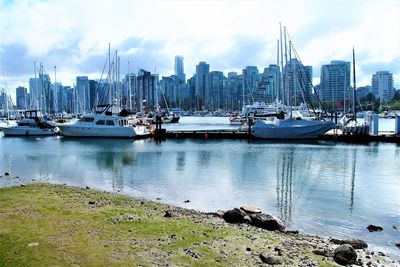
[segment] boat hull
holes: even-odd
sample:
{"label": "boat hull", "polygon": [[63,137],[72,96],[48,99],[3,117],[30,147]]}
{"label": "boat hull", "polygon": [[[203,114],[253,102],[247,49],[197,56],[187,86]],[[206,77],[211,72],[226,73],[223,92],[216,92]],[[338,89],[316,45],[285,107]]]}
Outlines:
{"label": "boat hull", "polygon": [[255,123],[252,128],[252,132],[253,136],[257,138],[268,139],[316,139],[319,135],[323,134],[328,131],[335,128],[335,123],[331,121],[310,121],[304,120],[287,119],[283,120],[276,120],[272,122],[262,121],[260,120]]}
{"label": "boat hull", "polygon": [[58,125],[62,134],[62,135],[70,137],[104,137],[127,138],[134,138],[137,134],[134,127],[106,127],[108,126],[100,127],[83,127],[72,125]]}
{"label": "boat hull", "polygon": [[28,127],[16,126],[12,126],[10,127],[6,127],[2,128],[3,134],[6,136],[46,136],[55,135],[57,131],[56,130],[55,128],[48,128]]}

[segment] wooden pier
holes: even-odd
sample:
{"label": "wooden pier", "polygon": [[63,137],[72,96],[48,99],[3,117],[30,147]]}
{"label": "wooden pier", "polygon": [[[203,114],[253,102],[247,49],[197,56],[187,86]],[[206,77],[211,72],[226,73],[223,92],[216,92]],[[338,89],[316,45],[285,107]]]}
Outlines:
{"label": "wooden pier", "polygon": [[[157,131],[153,131],[152,137],[159,140],[170,139],[205,139],[203,140],[212,139],[238,139],[257,140],[248,131],[228,130],[180,130],[168,131],[164,129],[157,129]],[[351,143],[358,143],[381,142],[396,143],[400,144],[400,135],[396,135],[392,133],[379,134],[375,136],[371,135],[347,135],[339,133],[333,133],[331,132],[320,136],[317,140],[340,142]],[[284,139],[279,141],[285,141]]]}

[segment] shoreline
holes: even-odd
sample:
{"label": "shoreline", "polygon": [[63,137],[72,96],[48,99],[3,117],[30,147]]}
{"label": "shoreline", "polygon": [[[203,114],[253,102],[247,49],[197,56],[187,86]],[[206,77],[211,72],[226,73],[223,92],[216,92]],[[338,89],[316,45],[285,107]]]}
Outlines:
{"label": "shoreline", "polygon": [[[218,265],[223,266],[235,264],[250,265],[261,265],[268,259],[287,266],[337,266],[332,256],[334,251],[339,245],[334,243],[328,238],[290,232],[269,231],[243,223],[239,224],[228,223],[218,215],[183,208],[159,202],[85,188],[53,184],[34,183],[29,185],[0,188],[0,199],[3,205],[0,206],[0,243],[1,249],[0,262],[7,264],[14,263],[24,263],[30,265],[40,259],[51,264],[84,264],[90,259],[97,259],[100,265],[116,264],[151,265]],[[367,249],[357,249],[358,264],[369,266],[400,266],[400,261]],[[43,247],[54,255],[60,255],[67,260],[54,257],[38,257],[34,252],[43,255]],[[15,236],[18,241],[8,246],[6,241],[10,241]],[[17,218],[20,217],[21,225],[13,225]],[[11,258],[18,251],[17,262]],[[61,234],[53,229],[60,227]]]}

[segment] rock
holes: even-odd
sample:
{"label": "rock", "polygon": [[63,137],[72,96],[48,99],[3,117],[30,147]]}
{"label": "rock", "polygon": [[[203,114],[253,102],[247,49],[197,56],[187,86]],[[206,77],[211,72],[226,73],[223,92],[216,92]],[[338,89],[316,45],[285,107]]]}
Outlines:
{"label": "rock", "polygon": [[377,226],[370,224],[372,225],[368,225],[367,230],[368,228],[369,232],[370,232],[380,231],[378,232],[383,231],[383,228],[379,226]]}
{"label": "rock", "polygon": [[386,255],[382,252],[378,252],[378,255],[380,256],[384,256]]}
{"label": "rock", "polygon": [[347,244],[351,245],[354,249],[363,249],[368,247],[367,243],[364,241],[359,239],[343,240],[336,239],[332,238],[334,239],[330,239],[330,242],[341,245],[343,244]]}
{"label": "rock", "polygon": [[284,232],[287,234],[291,234],[298,235],[299,233],[299,231],[297,230],[288,230]]}
{"label": "rock", "polygon": [[246,251],[251,251],[251,248],[250,247],[246,247]]}
{"label": "rock", "polygon": [[394,231],[398,231],[400,229],[396,226],[392,226],[392,228]]}
{"label": "rock", "polygon": [[313,250],[313,252],[314,254],[326,257],[333,257],[333,253],[329,251],[325,250]]}
{"label": "rock", "polygon": [[261,209],[253,205],[246,204],[246,205],[241,206],[240,209],[244,211],[244,212],[248,214],[261,213]]}
{"label": "rock", "polygon": [[272,215],[268,214],[252,214],[250,215],[251,221],[251,225],[268,230],[273,231],[277,230],[282,231],[284,231],[285,227],[281,221],[276,217]]}
{"label": "rock", "polygon": [[88,186],[86,186],[85,189],[90,189],[90,187]]}
{"label": "rock", "polygon": [[189,203],[191,201],[189,200],[185,200],[184,203]]}
{"label": "rock", "polygon": [[26,185],[22,183],[21,186],[22,187],[26,186]]}
{"label": "rock", "polygon": [[30,243],[26,246],[29,247],[37,247],[39,244],[39,242],[33,242],[31,243]]}
{"label": "rock", "polygon": [[10,172],[5,172],[4,174],[5,176],[9,176],[10,174]]}
{"label": "rock", "polygon": [[282,264],[282,260],[279,259],[271,255],[265,255],[261,253],[260,255],[259,253],[259,258],[260,258],[262,262],[270,265],[277,265]]}
{"label": "rock", "polygon": [[169,211],[165,211],[164,217],[166,218],[170,218],[173,217],[171,213]]}
{"label": "rock", "polygon": [[246,223],[251,224],[251,222],[252,222],[250,217],[247,215],[245,217],[244,215],[243,221]]}
{"label": "rock", "polygon": [[400,243],[396,243],[395,246],[400,249]]}
{"label": "rock", "polygon": [[344,245],[341,245],[334,250],[334,254],[333,259],[334,257],[335,262],[341,265],[346,265],[355,264],[357,260],[357,254],[356,252],[351,245],[347,244],[342,244]]}
{"label": "rock", "polygon": [[95,204],[95,201],[89,201],[88,204],[93,205]]}
{"label": "rock", "polygon": [[226,211],[222,217],[226,222],[231,223],[242,223],[244,220],[245,215],[246,217],[246,213],[240,209],[236,208],[234,208],[234,209]]}
{"label": "rock", "polygon": [[157,201],[162,200],[162,198],[157,197],[156,199]]}

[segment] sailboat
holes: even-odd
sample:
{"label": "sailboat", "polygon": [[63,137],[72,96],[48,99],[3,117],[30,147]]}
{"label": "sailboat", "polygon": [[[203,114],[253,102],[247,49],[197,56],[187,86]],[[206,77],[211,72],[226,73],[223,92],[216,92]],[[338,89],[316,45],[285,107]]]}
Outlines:
{"label": "sailboat", "polygon": [[[313,139],[318,138],[318,136],[336,127],[335,123],[333,121],[317,120],[306,120],[296,119],[292,117],[292,113],[290,109],[290,113],[288,118],[279,118],[277,117],[272,120],[257,120],[251,129],[252,135],[257,138],[268,139]],[[286,42],[286,26],[285,29],[285,62],[287,67]],[[281,49],[281,66],[283,70],[283,66],[282,47]],[[291,107],[290,102],[287,106]],[[289,103],[289,97],[287,97],[288,101]],[[291,50],[291,44],[289,48]]]}

